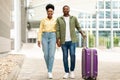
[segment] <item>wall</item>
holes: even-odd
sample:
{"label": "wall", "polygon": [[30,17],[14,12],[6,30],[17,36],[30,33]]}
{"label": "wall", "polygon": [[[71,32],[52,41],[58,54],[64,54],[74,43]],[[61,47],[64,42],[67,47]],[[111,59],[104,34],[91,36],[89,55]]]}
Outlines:
{"label": "wall", "polygon": [[6,52],[11,50],[11,43],[10,36],[11,22],[11,4],[12,6],[11,2],[12,4],[11,0],[0,0],[0,53]]}

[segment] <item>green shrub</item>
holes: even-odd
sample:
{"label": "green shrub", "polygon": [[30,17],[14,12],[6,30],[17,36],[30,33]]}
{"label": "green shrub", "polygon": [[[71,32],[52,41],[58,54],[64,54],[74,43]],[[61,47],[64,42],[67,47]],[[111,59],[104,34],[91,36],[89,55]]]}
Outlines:
{"label": "green shrub", "polygon": [[89,35],[89,47],[94,47],[95,43],[95,39],[94,35]]}
{"label": "green shrub", "polygon": [[107,38],[105,37],[99,37],[99,45],[102,46],[106,46]]}
{"label": "green shrub", "polygon": [[118,46],[119,42],[119,37],[114,37],[114,46]]}

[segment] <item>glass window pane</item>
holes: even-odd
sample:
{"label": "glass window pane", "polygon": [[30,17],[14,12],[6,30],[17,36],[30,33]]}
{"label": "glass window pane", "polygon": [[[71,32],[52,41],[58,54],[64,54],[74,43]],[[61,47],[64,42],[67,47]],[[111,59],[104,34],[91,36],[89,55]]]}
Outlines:
{"label": "glass window pane", "polygon": [[120,10],[118,14],[119,16],[120,19]]}
{"label": "glass window pane", "polygon": [[84,16],[84,14],[83,13],[79,13],[78,18],[83,18]]}
{"label": "glass window pane", "polygon": [[120,10],[120,0],[118,6],[119,8]]}
{"label": "glass window pane", "polygon": [[92,28],[96,28],[96,21],[92,21]]}
{"label": "glass window pane", "polygon": [[110,9],[111,7],[111,2],[109,1],[104,2],[106,3],[106,9]]}
{"label": "glass window pane", "polygon": [[118,18],[118,11],[113,11],[113,18]]}
{"label": "glass window pane", "polygon": [[110,11],[106,11],[106,18],[111,18],[111,12]]}
{"label": "glass window pane", "polygon": [[119,29],[120,27],[120,20],[119,22]]}
{"label": "glass window pane", "polygon": [[104,11],[100,11],[99,14],[99,18],[104,18]]}
{"label": "glass window pane", "polygon": [[99,1],[99,9],[104,9],[104,1]]}
{"label": "glass window pane", "polygon": [[85,21],[84,24],[85,28],[90,28],[89,21]]}
{"label": "glass window pane", "polygon": [[120,31],[114,31],[114,36],[119,36],[120,38]]}
{"label": "glass window pane", "polygon": [[99,36],[102,37],[102,36],[107,38],[107,37],[111,35],[110,31],[99,31]]}
{"label": "glass window pane", "polygon": [[91,25],[90,21],[87,21],[87,25],[89,29],[90,27],[90,23]]}
{"label": "glass window pane", "polygon": [[113,28],[118,28],[118,21],[113,21]]}
{"label": "glass window pane", "polygon": [[111,21],[106,21],[106,28],[111,28]]}
{"label": "glass window pane", "polygon": [[114,1],[112,2],[113,6],[112,4],[113,8],[113,9],[117,9],[118,7],[118,1]]}
{"label": "glass window pane", "polygon": [[84,28],[84,21],[80,21],[80,27],[83,28]]}
{"label": "glass window pane", "polygon": [[[99,31],[99,45],[102,46],[106,46],[107,43],[105,43],[109,40],[110,40],[110,35],[111,35],[110,31]],[[111,41],[109,41],[109,42],[110,42]]]}
{"label": "glass window pane", "polygon": [[96,18],[96,14],[94,14],[93,13],[92,18]]}
{"label": "glass window pane", "polygon": [[99,21],[99,28],[104,28],[104,21]]}

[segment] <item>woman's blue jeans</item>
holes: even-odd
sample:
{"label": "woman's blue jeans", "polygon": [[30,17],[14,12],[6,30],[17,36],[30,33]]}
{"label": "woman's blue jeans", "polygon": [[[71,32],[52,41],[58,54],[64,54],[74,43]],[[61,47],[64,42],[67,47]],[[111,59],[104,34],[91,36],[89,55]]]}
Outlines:
{"label": "woman's blue jeans", "polygon": [[47,67],[48,72],[52,72],[53,65],[54,61],[54,57],[56,48],[56,36],[55,32],[43,32],[42,37],[42,47],[44,55],[44,57]]}
{"label": "woman's blue jeans", "polygon": [[[64,69],[66,73],[69,73],[70,71],[74,71],[76,59],[75,52],[76,47],[76,43],[72,43],[72,41],[67,41],[69,42],[65,42],[65,44],[62,44],[61,48],[62,46],[63,56]],[[68,58],[68,50],[70,53],[70,69],[69,71]]]}

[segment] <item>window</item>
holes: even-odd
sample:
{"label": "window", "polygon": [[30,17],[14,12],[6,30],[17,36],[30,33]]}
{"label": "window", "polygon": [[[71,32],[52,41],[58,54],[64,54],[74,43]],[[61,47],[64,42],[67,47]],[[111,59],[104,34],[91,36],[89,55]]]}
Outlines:
{"label": "window", "polygon": [[99,9],[104,9],[104,1],[99,1],[99,5],[98,3]]}
{"label": "window", "polygon": [[120,19],[120,10],[118,14],[119,16]]}
{"label": "window", "polygon": [[111,2],[109,1],[104,2],[106,3],[106,7],[104,8],[109,9],[111,8]]}
{"label": "window", "polygon": [[119,29],[120,27],[120,20],[119,22]]}
{"label": "window", "polygon": [[120,38],[120,31],[113,31],[114,35],[115,36],[119,36]]}
{"label": "window", "polygon": [[106,11],[106,18],[111,18],[111,12],[110,11]]}
{"label": "window", "polygon": [[91,25],[90,21],[86,21],[88,22],[86,23],[88,28],[90,28],[90,23]]}
{"label": "window", "polygon": [[83,28],[84,28],[84,21],[80,21],[80,27]]}
{"label": "window", "polygon": [[99,31],[99,36],[102,36],[107,37],[111,35],[110,31]]}
{"label": "window", "polygon": [[118,28],[118,21],[113,21],[113,28]]}
{"label": "window", "polygon": [[93,13],[92,18],[96,18],[96,14],[94,14]]}
{"label": "window", "polygon": [[113,8],[113,9],[117,9],[118,7],[118,1],[114,1],[112,2],[113,6],[112,4]]}
{"label": "window", "polygon": [[118,18],[118,11],[113,11],[113,18],[116,18],[114,19]]}
{"label": "window", "polygon": [[100,11],[99,14],[99,18],[104,18],[104,11]]}
{"label": "window", "polygon": [[106,28],[111,28],[111,21],[106,21]]}
{"label": "window", "polygon": [[96,28],[96,21],[92,21],[92,28]]}
{"label": "window", "polygon": [[119,8],[120,10],[120,0],[118,6]]}
{"label": "window", "polygon": [[78,16],[78,18],[83,18],[84,16],[83,12],[82,14],[81,12]]}
{"label": "window", "polygon": [[99,21],[99,28],[104,28],[104,21]]}

